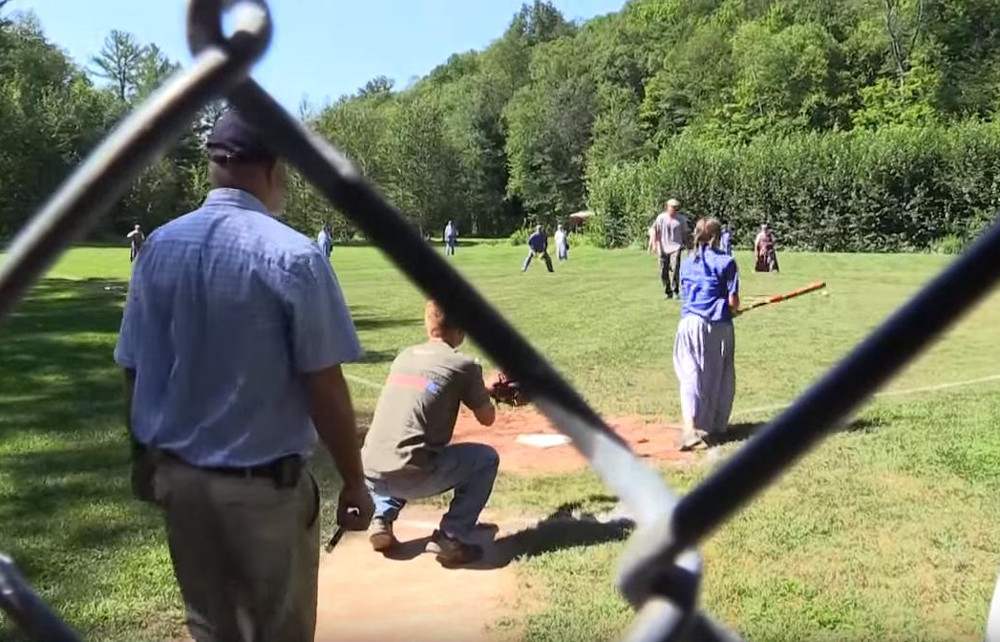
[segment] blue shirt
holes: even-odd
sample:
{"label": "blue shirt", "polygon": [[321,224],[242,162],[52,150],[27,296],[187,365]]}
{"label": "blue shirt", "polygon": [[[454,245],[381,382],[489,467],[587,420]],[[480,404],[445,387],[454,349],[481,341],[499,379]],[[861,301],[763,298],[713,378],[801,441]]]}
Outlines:
{"label": "blue shirt", "polygon": [[682,260],[680,271],[680,278],[683,301],[682,315],[693,314],[711,322],[722,321],[730,321],[732,317],[728,302],[729,295],[739,293],[739,275],[735,259],[717,248],[705,247]]}
{"label": "blue shirt", "polygon": [[140,443],[171,452],[192,465],[239,467],[259,465],[290,454],[309,455],[317,439],[300,375],[358,359],[361,353],[354,327],[329,261],[310,240],[270,216],[261,202],[246,192],[232,189],[212,190],[202,207],[163,226],[152,234],[135,265],[114,360],[123,367],[137,371],[132,412],[133,434]]}
{"label": "blue shirt", "polygon": [[529,248],[533,251],[540,253],[546,251],[547,247],[547,236],[542,232],[534,232],[529,236],[528,241]]}

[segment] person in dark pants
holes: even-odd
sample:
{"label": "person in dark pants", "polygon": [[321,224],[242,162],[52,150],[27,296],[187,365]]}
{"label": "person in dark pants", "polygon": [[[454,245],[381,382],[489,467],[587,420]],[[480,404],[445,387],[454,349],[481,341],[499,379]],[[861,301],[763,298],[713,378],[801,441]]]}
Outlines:
{"label": "person in dark pants", "polygon": [[141,228],[140,224],[137,223],[132,231],[126,237],[130,245],[130,263],[134,263],[146,240],[146,238]]}
{"label": "person in dark pants", "polygon": [[458,233],[456,227],[451,220],[449,220],[444,231],[444,235],[446,255],[454,255],[456,250]]}
{"label": "person in dark pants", "polygon": [[732,257],[733,250],[732,247],[732,232],[727,220],[723,220],[719,241],[719,249],[724,253]]}
{"label": "person in dark pants", "polygon": [[547,236],[543,231],[542,226],[538,224],[534,233],[528,237],[529,252],[523,266],[522,272],[526,272],[532,260],[536,256],[540,256],[545,263],[549,273],[554,272],[551,259],[547,252],[548,241]]}
{"label": "person in dark pants", "polygon": [[320,492],[305,463],[319,437],[330,453],[343,480],[336,522],[346,530],[365,530],[375,509],[364,479],[354,412],[341,364],[360,359],[361,351],[351,317],[328,259],[313,241],[275,219],[284,199],[284,165],[237,111],[224,114],[207,140],[212,189],[201,207],[164,225],[152,234],[136,261],[114,357],[125,373],[127,422],[133,448],[132,490],[136,497],[162,509],[173,570],[185,605],[189,635],[198,642],[312,641],[315,637],[319,556]]}
{"label": "person in dark pants", "polygon": [[317,244],[325,256],[329,259],[332,253],[333,243],[332,233],[328,224],[324,224],[317,237]]}
{"label": "person in dark pants", "polygon": [[680,286],[679,275],[682,252],[690,243],[690,233],[685,217],[679,214],[680,203],[675,199],[670,199],[666,204],[665,211],[660,214],[654,223],[655,247],[659,257],[660,276],[665,296],[668,300],[680,295]]}

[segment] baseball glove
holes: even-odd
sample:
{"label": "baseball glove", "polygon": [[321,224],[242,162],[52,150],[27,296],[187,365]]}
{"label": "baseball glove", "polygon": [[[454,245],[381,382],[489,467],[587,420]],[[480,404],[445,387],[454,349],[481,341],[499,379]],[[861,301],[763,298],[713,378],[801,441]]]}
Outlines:
{"label": "baseball glove", "polygon": [[496,374],[488,388],[491,397],[499,404],[505,404],[513,406],[519,406],[529,403],[530,399],[522,387],[520,383],[511,379],[504,373],[501,372]]}

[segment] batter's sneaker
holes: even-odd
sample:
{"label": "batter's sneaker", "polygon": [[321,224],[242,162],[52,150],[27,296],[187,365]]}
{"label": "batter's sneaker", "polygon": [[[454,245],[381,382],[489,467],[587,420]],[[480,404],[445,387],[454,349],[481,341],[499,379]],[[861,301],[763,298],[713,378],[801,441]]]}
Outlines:
{"label": "batter's sneaker", "polygon": [[480,546],[463,542],[456,538],[451,537],[439,530],[435,530],[424,551],[436,554],[438,561],[444,565],[464,565],[474,563],[482,559],[484,552]]}
{"label": "batter's sneaker", "polygon": [[680,449],[683,452],[701,450],[705,450],[710,446],[707,441],[708,433],[697,429],[692,432],[683,431]]}
{"label": "batter's sneaker", "polygon": [[375,518],[372,521],[368,531],[370,542],[374,551],[379,552],[385,552],[398,545],[398,540],[394,537],[392,523],[381,518]]}

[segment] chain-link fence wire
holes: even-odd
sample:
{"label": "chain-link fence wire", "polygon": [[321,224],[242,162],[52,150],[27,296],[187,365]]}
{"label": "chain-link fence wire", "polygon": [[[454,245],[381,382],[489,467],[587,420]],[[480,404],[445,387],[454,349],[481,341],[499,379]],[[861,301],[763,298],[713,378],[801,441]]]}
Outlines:
{"label": "chain-link fence wire", "polygon": [[[247,76],[251,65],[267,48],[271,34],[270,16],[264,0],[236,3],[220,0],[188,0],[188,41],[195,58],[192,66],[174,76],[96,149],[14,240],[0,271],[0,322],[73,241],[82,237],[97,217],[108,209],[147,164],[174,141],[205,103],[224,96],[264,133],[269,144],[351,220],[422,290],[441,305],[498,366],[525,384],[542,412],[563,432],[625,505],[636,525],[617,574],[617,588],[639,612],[627,640],[739,640],[698,610],[702,560],[695,546],[846,419],[871,395],[984,296],[1000,278],[1000,225],[995,225],[975,245],[888,320],[790,407],[684,498],[677,497],[654,470],[641,461],[543,357],[409,225],[405,217],[363,178],[348,159],[289,115],[269,94]],[[72,640],[77,639],[26,585],[8,559],[0,557],[0,605],[35,640]],[[222,34],[222,14],[231,3],[235,25],[231,36]]]}

